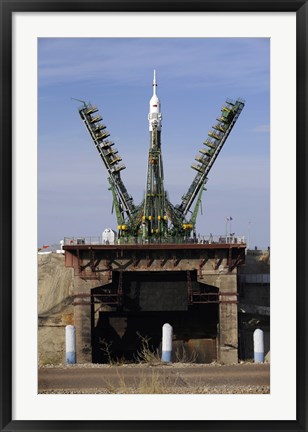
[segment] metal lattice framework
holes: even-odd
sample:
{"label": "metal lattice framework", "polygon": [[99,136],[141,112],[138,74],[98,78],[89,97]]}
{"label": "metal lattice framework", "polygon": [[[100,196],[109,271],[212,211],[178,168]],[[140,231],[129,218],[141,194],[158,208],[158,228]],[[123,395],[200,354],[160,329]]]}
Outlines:
{"label": "metal lattice framework", "polygon": [[126,168],[125,165],[120,163],[122,159],[117,150],[114,146],[113,142],[108,140],[110,135],[102,121],[102,117],[98,112],[98,107],[84,103],[83,107],[79,109],[79,113],[106,168],[108,173],[108,178],[113,196],[114,204],[116,208],[117,217],[119,226],[122,226],[118,229],[125,231],[127,228],[125,223],[126,219],[132,219],[136,209],[131,196],[128,192],[120,176],[120,172]]}
{"label": "metal lattice framework", "polygon": [[203,143],[205,147],[199,150],[200,154],[195,157],[197,164],[192,164],[192,168],[197,171],[196,175],[186,194],[182,196],[182,200],[180,205],[176,206],[176,211],[182,215],[183,220],[185,219],[190,209],[198,194],[202,189],[207,181],[207,177],[213,165],[224,145],[240,114],[246,103],[241,99],[237,99],[235,103],[229,99],[227,99],[215,124],[209,132],[207,138]]}

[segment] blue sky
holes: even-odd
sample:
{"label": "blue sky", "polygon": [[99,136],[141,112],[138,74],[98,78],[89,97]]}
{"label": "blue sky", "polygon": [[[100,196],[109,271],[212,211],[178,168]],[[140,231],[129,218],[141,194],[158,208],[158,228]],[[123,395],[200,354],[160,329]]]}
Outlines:
{"label": "blue sky", "polygon": [[162,145],[166,189],[173,204],[177,204],[190,185],[196,172],[190,167],[226,99],[240,97],[246,100],[246,105],[208,177],[207,190],[204,194],[202,203],[203,215],[199,214],[197,221],[197,232],[201,234],[224,234],[226,217],[232,216],[232,231],[239,235],[249,236],[250,246],[267,247],[269,243],[270,177],[270,43],[268,38],[45,38],[40,38],[38,46],[38,85],[39,89],[38,132],[38,245],[57,243],[66,236],[99,236],[106,227],[117,228],[116,215],[111,214],[112,196],[108,189],[107,172],[78,114],[79,105],[72,97],[96,104],[126,167],[121,177],[137,205],[141,200],[145,185],[149,135],[147,118],[152,91],[153,69],[157,70],[158,92],[163,116]]}

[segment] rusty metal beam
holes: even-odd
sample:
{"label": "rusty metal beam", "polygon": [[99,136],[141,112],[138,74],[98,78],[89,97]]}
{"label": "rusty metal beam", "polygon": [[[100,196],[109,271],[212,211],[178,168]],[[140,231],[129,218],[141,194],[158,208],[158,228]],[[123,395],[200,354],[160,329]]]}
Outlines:
{"label": "rusty metal beam", "polygon": [[191,276],[190,271],[187,271],[187,287],[188,301],[188,305],[191,305],[193,302],[193,293],[191,280]]}
{"label": "rusty metal beam", "polygon": [[240,302],[233,300],[235,301],[230,300],[232,301],[227,300],[225,301],[195,301],[194,299],[193,304],[227,304],[225,303],[230,304],[237,304]]}
{"label": "rusty metal beam", "polygon": [[123,273],[124,272],[120,271],[118,284],[118,288],[117,297],[118,305],[121,306],[123,305]]}
{"label": "rusty metal beam", "polygon": [[197,243],[169,244],[158,243],[156,244],[133,244],[111,245],[90,245],[83,244],[77,245],[64,245],[63,249],[68,251],[81,250],[89,250],[90,248],[94,250],[111,251],[117,251],[119,252],[127,250],[213,250],[217,249],[226,250],[232,249],[245,250],[246,248],[246,244],[227,244],[221,243],[201,244]]}
{"label": "rusty metal beam", "polygon": [[[76,294],[74,297],[73,305],[88,305],[96,303],[103,305],[114,305],[120,307],[123,305],[123,299],[122,276],[121,278],[122,272],[120,272],[118,287],[117,292],[113,293],[84,293]],[[220,297],[225,296],[238,296],[238,293],[234,293],[228,292],[222,294],[220,293],[197,293],[192,291],[191,280],[190,272],[188,270],[187,275],[187,281],[188,303],[189,305],[200,304],[239,304],[238,300],[221,300]],[[81,299],[80,303],[74,299]],[[211,298],[216,297],[215,301]]]}

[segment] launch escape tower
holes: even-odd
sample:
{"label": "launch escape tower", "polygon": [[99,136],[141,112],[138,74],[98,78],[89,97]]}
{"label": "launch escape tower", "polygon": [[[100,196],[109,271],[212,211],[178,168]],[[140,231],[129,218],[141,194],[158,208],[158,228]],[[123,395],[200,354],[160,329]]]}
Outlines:
{"label": "launch escape tower", "polygon": [[[246,103],[239,98],[235,101],[227,99],[222,108],[220,113],[195,159],[197,163],[191,165],[196,174],[188,190],[182,197],[181,203],[174,206],[169,200],[164,185],[163,164],[161,148],[161,138],[162,116],[160,102],[156,92],[157,87],[156,74],[154,70],[153,90],[148,117],[150,136],[150,143],[144,200],[139,205],[135,205],[132,197],[128,192],[121,178],[121,172],[125,167],[119,154],[112,141],[108,139],[110,135],[102,121],[102,117],[98,112],[98,108],[88,103],[83,102],[83,106],[79,109],[79,113],[108,172],[108,179],[113,197],[113,204],[117,214],[119,242],[127,242],[131,239],[142,242],[180,242],[194,235],[197,216],[208,175],[213,165]],[[191,212],[194,202],[195,206]]]}

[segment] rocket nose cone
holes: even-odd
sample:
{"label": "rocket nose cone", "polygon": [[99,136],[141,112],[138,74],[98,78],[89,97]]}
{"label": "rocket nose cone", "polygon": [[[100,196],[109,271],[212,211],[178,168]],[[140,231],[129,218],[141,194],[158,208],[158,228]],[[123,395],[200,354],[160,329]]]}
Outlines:
{"label": "rocket nose cone", "polygon": [[153,95],[151,99],[150,100],[150,104],[159,104],[159,97],[158,99],[157,95]]}

